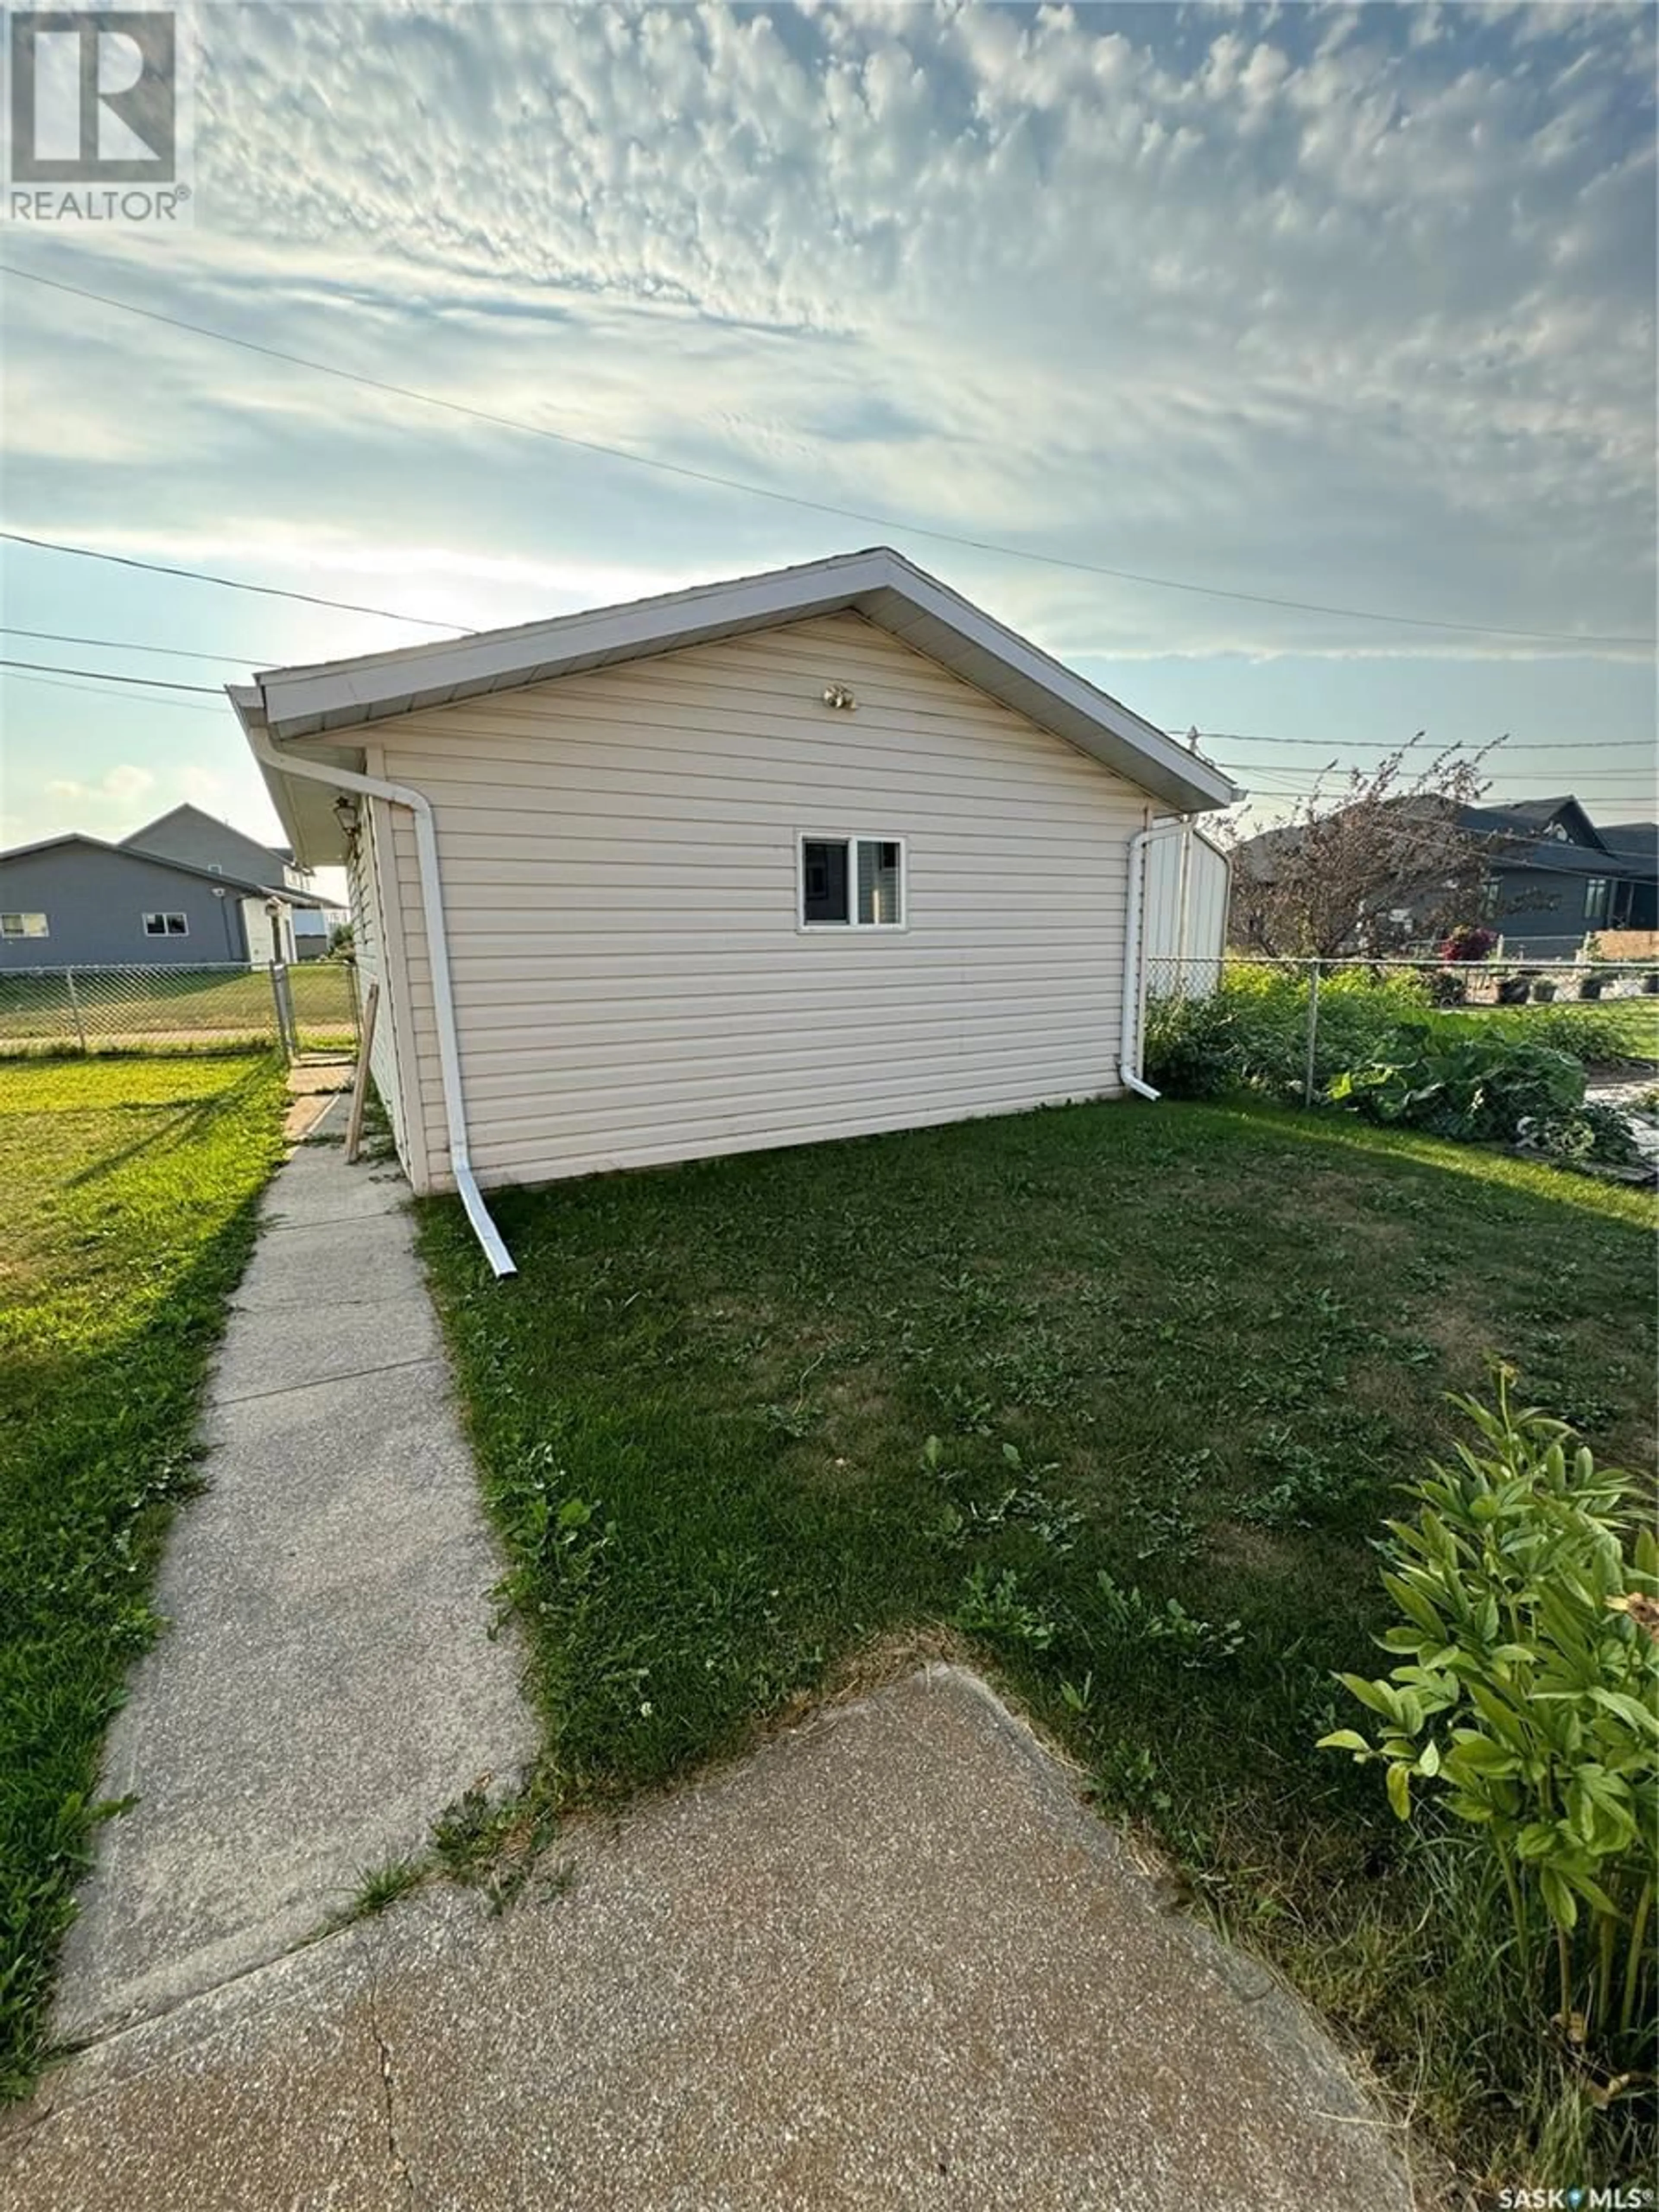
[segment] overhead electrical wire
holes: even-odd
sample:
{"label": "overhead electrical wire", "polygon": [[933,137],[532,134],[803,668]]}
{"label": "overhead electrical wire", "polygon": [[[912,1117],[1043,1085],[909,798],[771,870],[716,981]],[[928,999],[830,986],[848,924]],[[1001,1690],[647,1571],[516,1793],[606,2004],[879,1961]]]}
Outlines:
{"label": "overhead electrical wire", "polygon": [[[61,679],[48,676],[9,672],[5,681],[75,691],[109,702],[118,699],[121,695],[106,689],[97,689],[93,684]],[[203,714],[217,714],[220,710],[211,706],[200,704],[191,700],[168,700],[154,703],[166,706],[173,712],[192,712]]]}
{"label": "overhead electrical wire", "polygon": [[0,623],[0,635],[26,638],[41,641],[60,642],[154,655],[230,663],[246,668],[269,665],[268,657],[164,646],[84,635],[56,633]]}
{"label": "overhead electrical wire", "polygon": [[1655,637],[1555,631],[1455,621],[1250,592],[1109,566],[927,526],[878,513],[798,495],[576,435],[275,347],[2,261],[0,273],[149,321],[386,395],[623,463],[769,501],[1012,560],[1239,604],[1436,631],[1583,646],[1653,646]]}
{"label": "overhead electrical wire", "polygon": [[289,589],[262,585],[185,567],[161,563],[128,556],[46,538],[9,529],[0,529],[0,539],[39,549],[213,585],[264,596],[437,629],[476,635],[468,626]]}

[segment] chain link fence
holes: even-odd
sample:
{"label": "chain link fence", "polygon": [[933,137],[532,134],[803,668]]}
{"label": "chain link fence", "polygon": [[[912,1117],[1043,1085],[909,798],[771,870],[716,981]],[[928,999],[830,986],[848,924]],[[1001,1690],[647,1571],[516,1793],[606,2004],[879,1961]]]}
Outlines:
{"label": "chain link fence", "polygon": [[100,1051],[228,1049],[241,1046],[274,1045],[291,1058],[304,1051],[352,1048],[357,1035],[358,1011],[355,969],[348,963],[331,960],[291,966],[84,966],[0,970],[0,1056],[96,1054]]}
{"label": "chain link fence", "polygon": [[1139,1035],[1153,1063],[1201,1011],[1250,1030],[1278,1073],[1280,1095],[1294,1089],[1311,1106],[1334,1077],[1367,1057],[1384,1031],[1440,1012],[1501,1023],[1509,1030],[1563,1050],[1608,1077],[1594,1089],[1638,1089],[1659,1075],[1659,963],[1430,959],[1284,959],[1230,953],[1216,958],[1153,958],[1146,962]]}

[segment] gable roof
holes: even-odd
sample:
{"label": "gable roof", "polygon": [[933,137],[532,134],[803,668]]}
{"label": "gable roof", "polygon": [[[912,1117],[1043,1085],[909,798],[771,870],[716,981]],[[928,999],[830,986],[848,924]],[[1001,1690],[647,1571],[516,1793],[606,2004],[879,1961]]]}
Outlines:
{"label": "gable roof", "polygon": [[127,841],[114,844],[83,833],[68,833],[0,851],[0,864],[68,846],[85,847],[120,859],[170,871],[245,894],[278,898],[294,906],[313,907],[329,903],[307,893],[297,892],[283,885],[270,885],[217,870],[181,861],[131,845]]}
{"label": "gable roof", "polygon": [[[140,851],[150,851],[144,840],[173,823],[186,820],[216,834],[228,835],[240,843],[264,852],[280,865],[292,863],[292,854],[285,848],[269,845],[264,840],[239,830],[190,802],[183,802],[117,842],[123,847]],[[165,859],[171,856],[157,853],[155,857]]]}
{"label": "gable roof", "polygon": [[1486,806],[1468,811],[1490,815],[1506,830],[1536,835],[1546,830],[1563,816],[1573,832],[1571,842],[1595,853],[1604,849],[1601,838],[1582,805],[1570,793],[1555,797],[1513,802],[1494,802]]}
{"label": "gable roof", "polygon": [[[1619,877],[1632,872],[1625,857],[1610,846],[1577,800],[1567,798],[1509,804],[1498,803],[1461,808],[1458,815],[1459,825],[1474,835],[1495,839],[1492,858],[1495,865],[1583,877]],[[1588,841],[1559,839],[1539,833],[1567,808],[1588,833]]]}
{"label": "gable roof", "polygon": [[[253,682],[270,738],[281,744],[357,728],[392,716],[836,612],[855,611],[992,697],[1071,743],[1182,812],[1224,806],[1241,795],[1224,772],[890,550],[882,547],[516,627],[342,660],[259,672]],[[268,778],[287,827],[293,823],[274,772]],[[239,711],[257,702],[238,687],[229,687]]]}

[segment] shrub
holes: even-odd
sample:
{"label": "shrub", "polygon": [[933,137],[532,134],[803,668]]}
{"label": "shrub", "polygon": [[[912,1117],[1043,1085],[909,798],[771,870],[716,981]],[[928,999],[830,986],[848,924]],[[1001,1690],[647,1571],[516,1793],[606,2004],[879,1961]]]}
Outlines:
{"label": "shrub", "polygon": [[1598,1102],[1588,1102],[1567,1111],[1525,1121],[1518,1133],[1526,1147],[1571,1165],[1600,1163],[1614,1165],[1635,1165],[1644,1158],[1624,1114],[1615,1108]]}
{"label": "shrub", "polygon": [[1174,1097],[1193,1099],[1212,1098],[1239,1087],[1244,1080],[1243,1060],[1231,995],[1224,983],[1209,995],[1199,997],[1176,994],[1148,997],[1143,1060],[1146,1081]]}
{"label": "shrub", "polygon": [[1389,1801],[1401,1820],[1412,1817],[1415,1787],[1474,1829],[1501,1871],[1519,1961],[1533,2002],[1544,1996],[1548,1958],[1558,2030],[1575,2050],[1594,2044],[1606,2069],[1634,2069],[1649,2026],[1655,1977],[1653,1905],[1659,1826],[1659,1543],[1633,1513],[1630,1479],[1571,1446],[1565,1424],[1509,1405],[1507,1374],[1500,1370],[1496,1410],[1472,1400],[1454,1401],[1474,1424],[1481,1449],[1459,1443],[1455,1462],[1410,1488],[1415,1516],[1389,1522],[1382,1583],[1402,1618],[1378,1640],[1398,1661],[1384,1679],[1339,1678],[1379,1723],[1369,1735],[1348,1728],[1324,1736],[1321,1745],[1383,1764]]}
{"label": "shrub", "polygon": [[1431,1133],[1463,1141],[1510,1141],[1518,1136],[1523,1121],[1547,1121],[1583,1106],[1583,1071],[1572,1058],[1543,1045],[1486,1031],[1451,1032],[1409,1023],[1400,1030],[1388,1054],[1337,1076],[1328,1089],[1332,1103],[1349,1105],[1375,1121],[1422,1128]]}
{"label": "shrub", "polygon": [[1482,961],[1488,957],[1498,941],[1493,933],[1480,926],[1465,924],[1454,927],[1438,948],[1440,958],[1446,963]]}
{"label": "shrub", "polygon": [[[1174,1097],[1206,1097],[1246,1088],[1280,1099],[1300,1098],[1305,1079],[1310,982],[1305,969],[1243,964],[1230,969],[1214,991],[1203,998],[1174,995],[1148,999],[1145,1061],[1147,1081]],[[1342,969],[1321,976],[1315,1082],[1322,1091],[1345,1069],[1384,1053],[1401,1023],[1426,1011],[1429,994],[1415,974],[1389,974],[1382,980],[1364,969]]]}

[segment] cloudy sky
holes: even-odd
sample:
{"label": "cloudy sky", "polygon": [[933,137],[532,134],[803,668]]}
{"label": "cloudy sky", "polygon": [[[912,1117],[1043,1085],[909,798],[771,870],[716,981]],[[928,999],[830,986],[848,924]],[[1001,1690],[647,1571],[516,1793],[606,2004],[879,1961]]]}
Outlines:
{"label": "cloudy sky", "polygon": [[[13,532],[447,623],[482,627],[888,541],[1170,728],[1191,725],[1273,808],[1332,756],[1366,763],[1416,730],[1470,745],[1510,732],[1504,794],[1574,788],[1603,819],[1652,813],[1655,356],[1654,12],[1595,6],[1172,7],[200,7],[192,17],[195,227],[173,234],[0,227],[12,268],[532,427],[519,430],[352,383],[14,277],[4,282],[4,511]],[[10,544],[3,548],[8,657],[210,686],[264,665],[430,638],[441,631]],[[209,696],[6,672],[5,840],[78,827],[112,836],[187,796],[258,832],[272,823],[227,710]]]}

